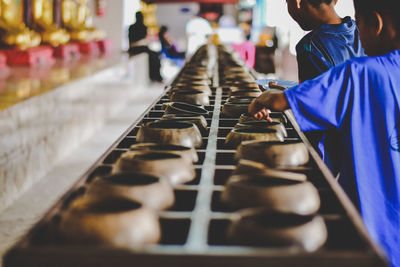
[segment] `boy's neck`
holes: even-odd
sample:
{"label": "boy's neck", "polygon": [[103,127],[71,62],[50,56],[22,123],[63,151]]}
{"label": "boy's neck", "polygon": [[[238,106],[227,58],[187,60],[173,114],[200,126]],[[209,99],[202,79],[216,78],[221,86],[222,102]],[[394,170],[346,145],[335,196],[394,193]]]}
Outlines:
{"label": "boy's neck", "polygon": [[400,41],[398,41],[393,44],[393,49],[396,50],[400,50]]}
{"label": "boy's neck", "polygon": [[381,44],[381,51],[380,51],[376,54],[385,54],[395,50],[400,50],[400,40],[391,40],[393,41],[382,43]]}
{"label": "boy's neck", "polygon": [[313,8],[313,15],[315,27],[316,28],[322,25],[327,24],[340,24],[342,23],[342,19],[336,12],[333,4],[328,5],[324,4],[320,4],[322,5],[317,8]]}

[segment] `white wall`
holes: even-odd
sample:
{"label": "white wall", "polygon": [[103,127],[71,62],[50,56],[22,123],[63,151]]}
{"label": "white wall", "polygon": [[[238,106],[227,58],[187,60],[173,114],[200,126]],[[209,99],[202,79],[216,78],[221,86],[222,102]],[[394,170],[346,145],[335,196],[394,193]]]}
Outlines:
{"label": "white wall", "polygon": [[335,8],[337,12],[341,17],[350,16],[354,19],[354,15],[355,11],[354,8],[354,4],[352,0],[338,0],[337,4],[336,4]]}
{"label": "white wall", "polygon": [[123,0],[106,0],[106,14],[102,17],[97,17],[95,14],[94,1],[90,2],[92,3],[93,23],[96,28],[106,31],[107,37],[112,39],[114,43],[114,47],[116,51],[120,50],[123,36]]}

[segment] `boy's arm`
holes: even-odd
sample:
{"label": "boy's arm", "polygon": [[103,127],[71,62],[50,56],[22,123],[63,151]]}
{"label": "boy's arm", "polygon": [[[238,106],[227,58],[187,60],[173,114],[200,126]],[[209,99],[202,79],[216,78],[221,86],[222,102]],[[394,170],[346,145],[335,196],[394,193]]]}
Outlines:
{"label": "boy's arm", "polygon": [[360,89],[360,78],[358,77],[362,71],[358,66],[362,67],[358,64],[345,63],[345,64],[332,68],[323,74],[312,80],[306,81],[283,92],[282,91],[270,90],[265,92],[257,98],[249,105],[248,112],[253,115],[257,120],[268,115],[267,109],[282,111],[290,107],[302,131],[322,130],[334,127],[339,129],[351,110],[355,87]]}

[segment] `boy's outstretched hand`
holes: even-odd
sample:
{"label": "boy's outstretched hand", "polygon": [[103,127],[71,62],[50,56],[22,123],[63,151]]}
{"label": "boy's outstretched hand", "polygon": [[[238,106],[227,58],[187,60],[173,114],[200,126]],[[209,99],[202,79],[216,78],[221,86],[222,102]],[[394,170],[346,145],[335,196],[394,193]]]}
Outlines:
{"label": "boy's outstretched hand", "polygon": [[272,122],[272,120],[269,116],[270,110],[266,108],[255,99],[253,99],[248,108],[248,113],[254,117],[255,119],[260,120],[264,119],[264,118],[271,122]]}
{"label": "boy's outstretched hand", "polygon": [[275,90],[271,89],[262,93],[262,94],[253,100],[248,107],[248,113],[258,120],[265,118],[271,122],[271,118],[269,118],[269,109],[276,111],[283,111],[289,108],[289,106],[285,94],[280,90]]}

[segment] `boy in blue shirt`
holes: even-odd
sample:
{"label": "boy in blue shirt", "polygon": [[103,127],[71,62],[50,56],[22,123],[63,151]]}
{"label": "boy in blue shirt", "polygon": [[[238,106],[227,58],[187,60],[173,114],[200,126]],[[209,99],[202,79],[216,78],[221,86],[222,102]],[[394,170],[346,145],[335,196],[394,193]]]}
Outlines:
{"label": "boy in blue shirt", "polygon": [[350,58],[364,56],[364,52],[359,39],[359,33],[355,22],[349,17],[341,18],[336,12],[334,7],[337,0],[287,0],[288,11],[291,16],[299,25],[304,31],[311,31],[300,40],[296,47],[297,58],[299,73],[299,82],[315,78],[332,67],[343,63]]}
{"label": "boy in blue shirt", "polygon": [[[332,67],[339,65],[343,63],[350,58],[364,56],[364,52],[360,42],[358,29],[355,22],[349,17],[341,18],[336,12],[334,6],[338,0],[287,0],[288,11],[291,16],[299,25],[304,31],[311,31],[300,40],[296,47],[297,59],[300,82],[315,78]],[[336,176],[339,167],[338,160],[341,154],[340,150],[335,149],[340,141],[336,130],[328,131],[313,131],[306,134],[310,142],[320,153],[324,161]]]}
{"label": "boy in blue shirt", "polygon": [[298,123],[303,131],[337,129],[341,135],[343,153],[340,170],[339,182],[350,197],[358,207],[370,234],[385,249],[392,266],[400,266],[400,17],[397,13],[400,8],[400,0],[354,0],[361,42],[368,57],[354,58],[341,65],[332,68],[316,78],[302,83],[285,91],[270,90],[265,92],[249,105],[249,113],[258,119],[268,115],[268,109],[279,111],[291,108]]}

